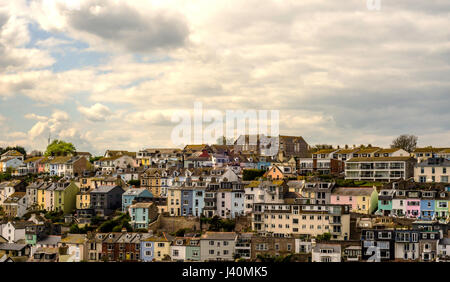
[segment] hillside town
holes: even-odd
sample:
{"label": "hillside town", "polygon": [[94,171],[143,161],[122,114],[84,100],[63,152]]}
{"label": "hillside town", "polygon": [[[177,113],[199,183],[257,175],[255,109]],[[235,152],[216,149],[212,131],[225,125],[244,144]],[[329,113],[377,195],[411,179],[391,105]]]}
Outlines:
{"label": "hillside town", "polygon": [[230,144],[194,144],[179,148],[147,148],[133,152],[108,148],[101,157],[74,150],[25,153],[13,147],[4,150],[0,158],[0,262],[197,262],[220,261],[285,262],[438,262],[450,260],[450,183],[450,148],[421,147],[407,148],[346,145],[342,146],[311,145],[301,136],[281,136],[274,137],[241,135]]}

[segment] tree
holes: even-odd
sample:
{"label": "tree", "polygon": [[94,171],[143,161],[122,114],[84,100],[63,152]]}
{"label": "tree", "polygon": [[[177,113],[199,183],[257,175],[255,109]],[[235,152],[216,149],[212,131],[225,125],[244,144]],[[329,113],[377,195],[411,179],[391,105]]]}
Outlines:
{"label": "tree", "polygon": [[243,170],[243,180],[246,181],[250,181],[255,180],[260,177],[262,177],[265,173],[266,172],[265,170],[251,169],[247,169]]}
{"label": "tree", "polygon": [[15,150],[24,155],[25,157],[26,155],[26,151],[24,147],[18,146],[13,146],[15,147],[8,146],[8,147],[4,148],[6,149],[0,148],[0,154],[6,153],[7,152],[11,150]]}
{"label": "tree", "polygon": [[131,180],[127,182],[129,183],[128,184],[132,186],[136,186],[134,187],[138,188],[140,187],[140,180]]}
{"label": "tree", "polygon": [[392,148],[399,148],[404,150],[410,153],[417,147],[418,137],[414,135],[408,135],[404,134],[400,136],[393,140],[391,147]]}
{"label": "tree", "polygon": [[65,142],[61,140],[55,140],[50,144],[49,144],[45,153],[45,156],[66,156],[70,154],[72,154],[77,151],[76,150],[75,146],[71,143]]}

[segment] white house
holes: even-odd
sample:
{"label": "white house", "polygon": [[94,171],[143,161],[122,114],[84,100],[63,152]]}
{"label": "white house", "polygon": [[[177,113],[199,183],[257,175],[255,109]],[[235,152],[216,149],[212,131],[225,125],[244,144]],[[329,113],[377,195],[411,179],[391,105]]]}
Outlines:
{"label": "white house", "polygon": [[312,250],[312,262],[341,262],[341,246],[338,244],[322,244],[320,243],[315,246]]}
{"label": "white house", "polygon": [[34,224],[32,222],[24,221],[20,221],[16,222],[14,221],[10,221],[2,225],[1,232],[1,236],[8,240],[8,243],[15,243],[20,240],[25,240],[25,232],[26,226],[29,226]]}
{"label": "white house", "polygon": [[177,238],[173,243],[171,247],[171,259],[174,261],[185,261],[186,257],[186,239],[182,238]]}

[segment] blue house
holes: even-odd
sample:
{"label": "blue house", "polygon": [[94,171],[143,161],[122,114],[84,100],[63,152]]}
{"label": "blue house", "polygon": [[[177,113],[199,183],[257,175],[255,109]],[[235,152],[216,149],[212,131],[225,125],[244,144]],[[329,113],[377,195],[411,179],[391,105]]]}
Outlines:
{"label": "blue house", "polygon": [[193,203],[193,198],[194,190],[191,188],[186,188],[182,190],[181,197],[181,211],[183,216],[186,216],[193,215],[193,209],[192,211]]}
{"label": "blue house", "polygon": [[141,188],[132,188],[123,193],[122,196],[122,212],[126,212],[128,211],[128,207],[132,204],[133,200],[137,197],[144,198],[153,198],[153,194],[149,191],[147,189]]}
{"label": "blue house", "polygon": [[420,202],[420,209],[421,213],[420,215],[420,219],[425,220],[432,220],[435,214],[435,200],[433,199],[424,199],[422,198]]}
{"label": "blue house", "polygon": [[141,240],[140,253],[140,258],[142,262],[152,262],[154,258],[154,246],[155,242],[153,242],[152,238],[149,238]]}

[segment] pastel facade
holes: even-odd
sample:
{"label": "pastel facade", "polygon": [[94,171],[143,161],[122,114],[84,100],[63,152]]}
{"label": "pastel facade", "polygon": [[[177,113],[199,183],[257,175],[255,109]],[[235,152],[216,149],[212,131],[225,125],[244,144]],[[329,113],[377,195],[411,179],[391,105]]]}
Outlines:
{"label": "pastel facade", "polygon": [[378,202],[378,193],[375,187],[353,187],[345,188],[343,187],[334,189],[331,195],[330,202],[331,204],[340,205],[351,205],[351,211],[353,212],[365,214],[371,214],[377,210]]}

